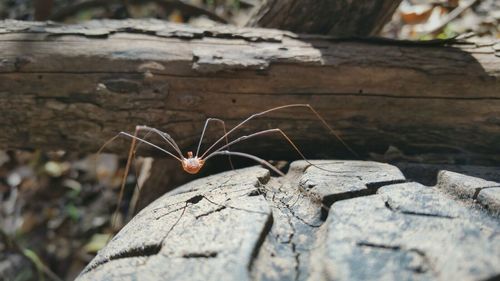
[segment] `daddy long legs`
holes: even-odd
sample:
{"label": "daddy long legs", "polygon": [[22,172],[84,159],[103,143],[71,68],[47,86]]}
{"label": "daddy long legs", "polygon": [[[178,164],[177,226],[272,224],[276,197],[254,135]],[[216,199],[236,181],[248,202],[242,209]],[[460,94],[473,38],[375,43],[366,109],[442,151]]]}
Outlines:
{"label": "daddy long legs", "polygon": [[[122,181],[119,195],[117,211],[121,203],[123,196],[125,181],[130,169],[132,159],[134,155],[138,142],[155,148],[180,162],[182,169],[186,172],[192,174],[196,174],[203,168],[205,163],[211,158],[218,155],[237,156],[251,159],[270,169],[279,175],[284,176],[282,172],[265,160],[251,154],[229,150],[230,146],[248,139],[269,134],[279,134],[290,144],[303,160],[319,169],[326,170],[310,162],[286,133],[279,128],[275,128],[258,131],[257,132],[239,137],[231,141],[228,140],[228,136],[248,122],[257,117],[265,115],[271,112],[289,108],[300,107],[309,109],[331,134],[337,139],[354,155],[359,158],[355,151],[340,138],[340,136],[310,104],[289,104],[272,108],[252,115],[240,122],[230,130],[226,131],[225,121],[217,118],[208,118],[205,122],[198,144],[196,152],[188,151],[185,158],[181,150],[173,138],[167,133],[152,127],[146,126],[136,126],[134,134],[127,133],[122,131],[109,140],[99,149],[98,154],[110,143],[119,137],[128,137],[132,140]],[[200,149],[207,127],[211,121],[222,123],[225,133],[200,155]],[[155,134],[161,137],[163,140],[173,151],[165,149],[145,139],[150,134]],[[148,133],[142,138],[138,136],[140,131],[145,131]],[[225,144],[217,148],[215,147],[225,140]],[[232,168],[232,162],[230,162]]]}

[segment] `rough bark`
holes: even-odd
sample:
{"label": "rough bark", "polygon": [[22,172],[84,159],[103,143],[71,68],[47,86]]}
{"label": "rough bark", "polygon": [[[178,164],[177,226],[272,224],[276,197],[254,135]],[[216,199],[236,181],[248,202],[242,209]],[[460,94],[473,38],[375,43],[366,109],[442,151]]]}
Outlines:
{"label": "rough bark", "polygon": [[[0,142],[2,148],[77,149],[82,152],[95,151],[108,139],[120,131],[132,131],[137,124],[146,124],[169,132],[184,150],[194,150],[206,117],[216,117],[226,120],[228,128],[252,114],[279,105],[297,103],[310,103],[359,155],[371,152],[383,153],[390,144],[407,153],[419,153],[424,156],[439,153],[439,162],[498,163],[500,152],[500,69],[499,44],[489,44],[417,43],[390,41],[378,39],[342,40],[314,36],[302,37],[292,33],[266,29],[239,28],[223,26],[206,30],[156,21],[96,21],[70,26],[12,21],[0,22],[0,125],[3,129]],[[232,137],[259,130],[280,126],[298,144],[308,157],[350,155],[309,111],[295,108],[281,111],[255,119]],[[252,153],[265,152],[265,158],[298,158],[279,135],[269,135],[237,145],[234,150]],[[221,135],[222,130],[217,123],[208,129],[207,143]],[[111,144],[110,150],[126,154],[126,141]]]}
{"label": "rough bark", "polygon": [[[391,165],[364,161],[314,161],[317,166],[301,161],[294,162],[285,177],[270,177],[268,171],[257,167],[227,172],[193,181],[158,199],[143,210],[110,241],[87,266],[77,280],[335,280],[498,280],[500,273],[500,238],[499,234],[500,183],[446,171],[441,172],[435,186],[425,186],[417,182],[409,181],[399,169]],[[476,166],[474,173],[482,168]]]}
{"label": "rough bark", "polygon": [[334,36],[363,36],[376,35],[390,19],[401,0],[357,0],[359,1],[344,0],[266,0],[248,22],[247,26],[255,26],[282,29],[300,33],[317,34],[326,34]]}

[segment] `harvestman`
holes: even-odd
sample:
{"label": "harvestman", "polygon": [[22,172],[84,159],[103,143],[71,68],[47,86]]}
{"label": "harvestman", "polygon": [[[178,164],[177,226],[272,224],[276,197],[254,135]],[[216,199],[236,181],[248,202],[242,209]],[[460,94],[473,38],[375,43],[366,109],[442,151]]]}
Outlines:
{"label": "harvestman", "polygon": [[[250,138],[261,135],[273,133],[278,133],[282,135],[295,150],[307,163],[320,169],[328,171],[308,161],[304,155],[287,135],[281,129],[276,128],[259,131],[249,135],[242,136],[228,143],[228,136],[233,132],[255,117],[261,116],[271,112],[287,108],[298,107],[304,107],[309,109],[323,124],[353,155],[357,155],[340,137],[327,123],[323,117],[312,107],[308,104],[290,104],[272,108],[252,115],[238,124],[230,130],[226,132],[225,124],[223,120],[215,118],[208,118],[205,122],[197,148],[196,155],[191,151],[187,151],[187,158],[184,157],[178,145],[170,135],[155,128],[144,126],[137,126],[133,135],[122,131],[108,141],[99,149],[98,154],[110,143],[120,136],[125,136],[131,138],[132,140],[119,196],[119,202],[122,200],[125,182],[137,144],[137,141],[146,144],[159,150],[174,158],[180,162],[184,171],[191,174],[195,174],[199,172],[207,160],[214,156],[219,155],[237,156],[249,158],[269,168],[281,176],[285,176],[282,172],[268,162],[260,158],[250,154],[226,150],[232,145]],[[220,122],[224,128],[224,135],[216,141],[203,153],[199,156],[201,146],[205,132],[210,121]],[[174,149],[178,156],[171,152],[144,139],[151,133],[159,135],[170,147]],[[140,131],[148,131],[147,135],[142,138],[137,136]],[[225,139],[226,144],[214,150],[215,146]]]}

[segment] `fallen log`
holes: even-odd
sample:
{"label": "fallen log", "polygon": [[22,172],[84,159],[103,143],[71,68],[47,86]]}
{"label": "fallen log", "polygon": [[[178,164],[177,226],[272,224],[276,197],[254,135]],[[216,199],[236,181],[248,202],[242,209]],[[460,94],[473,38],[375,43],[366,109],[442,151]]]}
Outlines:
{"label": "fallen log", "polygon": [[[383,153],[391,145],[406,153],[423,155],[436,153],[442,156],[434,162],[461,163],[498,163],[500,159],[500,67],[499,44],[466,44],[455,41],[417,43],[382,39],[338,39],[322,36],[303,36],[284,31],[223,26],[203,29],[151,20],[94,21],[78,25],[62,25],[51,23],[10,21],[0,21],[0,126],[4,129],[0,138],[1,148],[33,148],[78,150],[84,152],[96,151],[105,141],[120,131],[131,132],[138,123],[153,126],[170,133],[184,150],[194,150],[206,117],[216,117],[226,120],[229,128],[252,114],[283,104],[310,103],[358,154]],[[233,136],[279,126],[304,150],[308,157],[353,157],[307,110],[290,109],[257,118]],[[292,149],[281,141],[278,134],[243,143],[237,147],[237,151],[265,154],[265,158],[297,158]],[[215,125],[208,130],[207,143],[221,136],[222,129]],[[126,154],[125,141],[110,145],[110,151]]]}

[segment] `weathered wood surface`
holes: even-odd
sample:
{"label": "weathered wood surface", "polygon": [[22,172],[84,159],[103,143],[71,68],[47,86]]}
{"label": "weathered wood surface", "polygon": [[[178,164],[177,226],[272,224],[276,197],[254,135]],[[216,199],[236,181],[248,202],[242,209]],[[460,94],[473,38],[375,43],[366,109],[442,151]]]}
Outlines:
{"label": "weathered wood surface", "polygon": [[[231,126],[252,114],[279,105],[295,103],[308,103],[318,110],[352,147],[360,154],[371,152],[383,153],[389,144],[407,153],[445,153],[451,157],[439,160],[446,162],[500,162],[500,69],[499,44],[471,44],[447,46],[378,40],[343,40],[314,36],[301,37],[290,32],[222,26],[206,30],[157,21],[128,20],[124,21],[98,21],[69,26],[54,24],[7,21],[0,22],[0,104],[1,148],[17,148],[76,149],[80,151],[96,151],[106,140],[120,131],[132,131],[136,124],[146,124],[169,132],[183,149],[194,149],[206,117],[221,117]],[[350,155],[306,109],[290,109],[255,119],[238,134],[279,126],[291,136],[310,157]],[[234,148],[240,151],[265,153],[267,159],[275,157],[298,158],[277,136],[267,136]],[[208,133],[208,142],[221,134],[221,127],[213,124]],[[110,149],[125,154],[125,142],[116,142]]]}
{"label": "weathered wood surface", "polygon": [[[399,169],[391,165],[366,161],[340,161],[325,160],[313,162],[326,171],[303,161],[294,162],[285,177],[274,178],[260,166],[223,173],[193,181],[158,199],[143,210],[109,242],[87,266],[77,280],[359,280],[497,280],[500,275],[500,221],[498,216],[500,209],[500,183],[444,171],[439,178],[436,186],[426,186],[406,179]],[[463,190],[475,192],[477,197],[462,197]],[[479,199],[488,192],[488,201]]]}
{"label": "weathered wood surface", "polygon": [[299,33],[318,34],[328,34],[334,36],[362,36],[377,35],[384,25],[388,22],[402,0],[359,0],[355,1],[341,0],[265,0],[249,21],[247,25],[287,30]]}

